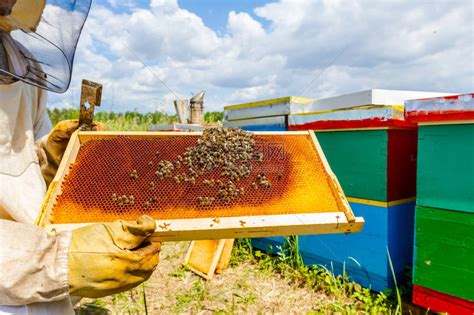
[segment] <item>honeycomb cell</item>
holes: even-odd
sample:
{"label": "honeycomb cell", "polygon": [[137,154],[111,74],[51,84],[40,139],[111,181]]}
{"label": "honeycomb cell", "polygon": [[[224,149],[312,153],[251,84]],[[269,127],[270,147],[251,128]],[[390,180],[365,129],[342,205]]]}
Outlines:
{"label": "honeycomb cell", "polygon": [[[70,171],[61,182],[61,193],[53,206],[50,222],[55,224],[70,223],[103,222],[119,219],[132,220],[143,214],[148,214],[157,219],[182,219],[326,212],[343,212],[344,207],[337,191],[308,135],[253,135],[255,145],[254,149],[255,155],[241,171],[244,175],[229,182],[229,177],[224,175],[222,164],[211,170],[198,171],[195,177],[195,184],[181,179],[186,172],[183,162],[187,150],[197,146],[200,135],[180,135],[159,137],[153,135],[136,137],[122,136],[92,139],[82,143],[75,161],[70,167]],[[111,196],[133,196],[133,203],[119,205]],[[156,173],[163,166],[169,174],[160,178]],[[160,167],[160,161],[168,161],[172,163],[163,162]]]}

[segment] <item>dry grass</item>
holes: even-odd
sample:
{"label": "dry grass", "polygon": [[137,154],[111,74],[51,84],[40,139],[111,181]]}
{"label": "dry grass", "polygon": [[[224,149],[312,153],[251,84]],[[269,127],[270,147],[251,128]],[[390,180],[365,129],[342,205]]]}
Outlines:
{"label": "dry grass", "polygon": [[166,243],[162,245],[161,261],[157,270],[145,285],[131,291],[102,299],[96,300],[85,299],[81,301],[82,309],[88,313],[97,314],[108,312],[114,314],[146,314],[143,299],[143,290],[145,288],[148,314],[173,314],[186,313],[199,314],[222,313],[281,313],[290,314],[313,313],[325,313],[325,309],[334,309],[334,305],[351,304],[351,299],[341,301],[302,285],[291,284],[278,274],[260,269],[256,264],[246,261],[240,263],[228,269],[221,275],[217,275],[210,281],[206,281],[181,266],[186,251],[189,243],[185,242],[178,243]]}

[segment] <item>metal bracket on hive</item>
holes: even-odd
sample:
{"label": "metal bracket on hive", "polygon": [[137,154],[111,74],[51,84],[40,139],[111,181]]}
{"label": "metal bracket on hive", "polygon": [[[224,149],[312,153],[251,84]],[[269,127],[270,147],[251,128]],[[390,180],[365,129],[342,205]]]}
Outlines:
{"label": "metal bracket on hive", "polygon": [[88,131],[92,131],[92,125],[95,107],[101,105],[102,89],[102,85],[88,80],[83,79],[82,82],[81,92],[80,107],[80,112],[79,125],[81,130]]}

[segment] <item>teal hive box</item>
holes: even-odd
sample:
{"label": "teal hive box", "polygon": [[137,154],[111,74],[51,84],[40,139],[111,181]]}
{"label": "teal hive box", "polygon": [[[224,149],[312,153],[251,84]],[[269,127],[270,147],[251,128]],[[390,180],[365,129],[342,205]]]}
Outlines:
{"label": "teal hive box", "polygon": [[469,124],[431,125],[423,125],[419,127],[418,160],[417,204],[429,207],[469,212],[474,213],[474,123]]}
{"label": "teal hive box", "polygon": [[417,130],[413,128],[402,129],[398,128],[387,128],[383,129],[357,130],[317,131],[316,135],[321,145],[332,170],[336,175],[346,195],[351,198],[381,201],[394,201],[414,197],[416,193],[416,178]]}

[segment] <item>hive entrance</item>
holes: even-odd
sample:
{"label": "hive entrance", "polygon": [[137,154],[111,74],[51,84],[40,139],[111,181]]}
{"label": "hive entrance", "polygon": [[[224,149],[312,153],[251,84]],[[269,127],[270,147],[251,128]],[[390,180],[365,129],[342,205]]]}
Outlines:
{"label": "hive entrance", "polygon": [[[248,145],[248,150],[236,149],[243,156],[231,159],[231,164],[218,162],[210,166],[207,157],[215,152],[217,146],[206,146],[200,135],[177,135],[161,137],[154,134],[143,134],[139,137],[133,136],[96,137],[83,141],[68,174],[61,181],[61,192],[53,206],[49,221],[55,224],[111,221],[117,219],[135,219],[138,215],[147,214],[158,220],[169,219],[214,218],[224,217],[325,212],[340,212],[345,209],[338,192],[327,172],[308,135],[267,135],[229,134],[231,146],[239,141],[238,149]],[[191,172],[187,160],[190,156],[194,167]],[[196,149],[201,153],[197,155],[189,154]],[[215,154],[217,160],[223,155]]]}

